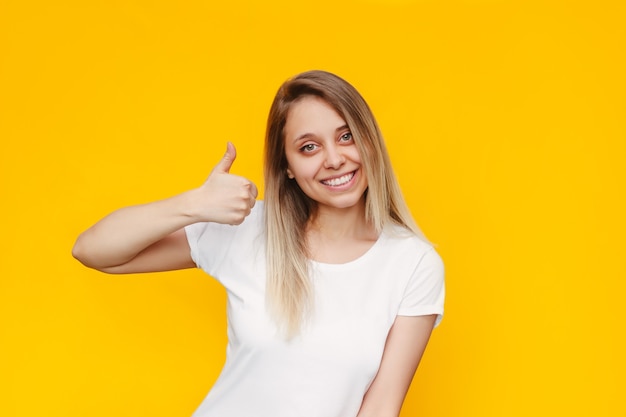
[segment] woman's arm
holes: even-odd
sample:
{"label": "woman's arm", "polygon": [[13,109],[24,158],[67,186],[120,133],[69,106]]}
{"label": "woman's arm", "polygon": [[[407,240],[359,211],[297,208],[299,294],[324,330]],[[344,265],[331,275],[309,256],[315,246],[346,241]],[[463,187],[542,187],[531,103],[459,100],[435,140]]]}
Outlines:
{"label": "woman's arm", "polygon": [[397,316],[388,336],[379,370],[364,398],[358,417],[398,417],[406,394],[429,339],[436,319],[436,315],[428,315],[426,316]]}
{"label": "woman's arm", "polygon": [[257,189],[249,180],[228,173],[236,155],[235,147],[229,142],[225,155],[212,171],[205,183],[200,187],[171,198],[147,204],[123,208],[110,214],[85,231],[78,238],[71,253],[86,266],[105,272],[115,273],[151,272],[187,268],[195,266],[190,256],[189,248],[183,228],[188,225],[199,222],[214,222],[228,224],[240,224],[250,212],[255,203]]}

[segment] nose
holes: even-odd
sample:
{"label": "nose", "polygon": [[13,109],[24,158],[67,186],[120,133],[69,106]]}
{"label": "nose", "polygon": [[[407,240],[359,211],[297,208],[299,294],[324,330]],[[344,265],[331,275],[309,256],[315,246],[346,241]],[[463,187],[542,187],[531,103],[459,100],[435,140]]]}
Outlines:
{"label": "nose", "polygon": [[337,169],[341,167],[345,162],[345,158],[340,147],[336,145],[326,148],[325,161],[325,168],[332,169]]}

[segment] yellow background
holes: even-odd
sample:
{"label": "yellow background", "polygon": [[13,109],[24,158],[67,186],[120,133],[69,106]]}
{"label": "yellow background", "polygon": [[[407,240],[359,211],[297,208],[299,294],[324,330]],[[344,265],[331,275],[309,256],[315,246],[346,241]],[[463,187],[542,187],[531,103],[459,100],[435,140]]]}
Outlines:
{"label": "yellow background", "polygon": [[236,1],[0,1],[0,179],[2,203],[0,256],[0,416],[189,416],[203,398],[220,370],[224,356],[224,292],[200,271],[113,277],[85,269],[69,255],[75,237],[97,219],[118,207],[163,198],[199,185],[222,155],[227,139],[236,143],[239,155],[232,170],[262,185],[261,151],[267,110],[279,83],[295,73],[315,68],[333,71],[353,83],[370,103],[384,132],[400,180],[415,217],[447,263],[446,318],[434,334],[408,396],[402,416],[626,416],[624,397],[625,244],[626,70],[626,7],[623,1],[515,1],[493,0],[439,1]]}

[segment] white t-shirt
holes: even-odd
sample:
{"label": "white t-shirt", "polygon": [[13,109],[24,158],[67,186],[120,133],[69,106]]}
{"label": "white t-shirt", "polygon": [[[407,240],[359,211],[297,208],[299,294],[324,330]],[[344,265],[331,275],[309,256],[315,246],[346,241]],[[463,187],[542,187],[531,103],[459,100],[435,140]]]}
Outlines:
{"label": "white t-shirt", "polygon": [[388,332],[397,315],[412,316],[438,314],[437,325],[442,318],[444,297],[443,265],[439,256],[429,244],[414,236],[396,236],[384,231],[372,247],[358,259],[344,264],[327,264],[310,261],[311,278],[314,288],[314,314],[303,327],[299,336],[290,341],[285,341],[268,315],[265,304],[266,266],[264,248],[263,202],[258,202],[251,213],[240,226],[200,223],[186,227],[192,257],[198,266],[218,280],[226,288],[228,297],[228,341],[226,362],[218,380],[195,413],[193,417],[353,417],[357,415],[364,395],[378,370]]}

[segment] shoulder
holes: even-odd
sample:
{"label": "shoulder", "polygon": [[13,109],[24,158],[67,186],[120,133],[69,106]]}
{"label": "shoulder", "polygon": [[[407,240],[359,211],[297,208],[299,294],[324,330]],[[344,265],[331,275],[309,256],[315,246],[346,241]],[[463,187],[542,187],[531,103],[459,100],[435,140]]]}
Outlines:
{"label": "shoulder", "polygon": [[380,258],[385,260],[385,263],[392,265],[396,270],[404,272],[414,277],[427,275],[442,278],[444,273],[444,264],[441,257],[433,245],[422,237],[403,227],[396,225],[392,225],[385,228],[381,237],[381,251],[377,254]]}
{"label": "shoulder", "polygon": [[445,273],[443,260],[435,249],[433,245],[421,237],[403,228],[394,227],[393,231],[386,231],[385,238],[389,245],[387,256],[391,259],[399,275],[403,274],[403,292],[402,301],[398,310],[398,316],[415,316],[437,314],[435,325],[438,325],[442,318],[445,295]]}
{"label": "shoulder", "polygon": [[223,224],[208,222],[196,223],[185,227],[192,258],[198,266],[213,275],[219,273],[219,268],[227,258],[249,258],[251,253],[255,253],[263,245],[264,225],[264,206],[262,200],[257,202],[251,212],[240,225]]}
{"label": "shoulder", "polygon": [[401,253],[411,253],[415,255],[419,254],[424,255],[431,252],[436,254],[434,246],[424,238],[415,234],[415,233],[408,229],[399,225],[392,224],[386,226],[381,235],[381,239],[384,246],[391,250],[397,251]]}

